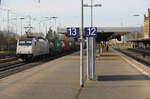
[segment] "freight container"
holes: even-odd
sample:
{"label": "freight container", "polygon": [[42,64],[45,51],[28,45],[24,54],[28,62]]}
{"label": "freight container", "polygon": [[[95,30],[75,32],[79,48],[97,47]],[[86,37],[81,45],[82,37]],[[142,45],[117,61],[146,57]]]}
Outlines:
{"label": "freight container", "polygon": [[53,50],[53,54],[57,54],[62,52],[62,44],[61,40],[60,40],[56,38],[57,39],[53,39],[52,41],[53,45],[52,52]]}

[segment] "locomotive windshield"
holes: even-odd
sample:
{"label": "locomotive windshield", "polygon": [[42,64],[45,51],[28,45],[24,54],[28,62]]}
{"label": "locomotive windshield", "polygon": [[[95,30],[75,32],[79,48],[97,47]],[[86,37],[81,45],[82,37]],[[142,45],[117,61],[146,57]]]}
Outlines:
{"label": "locomotive windshield", "polygon": [[26,40],[20,40],[19,43],[19,45],[31,45],[32,43],[32,41]]}

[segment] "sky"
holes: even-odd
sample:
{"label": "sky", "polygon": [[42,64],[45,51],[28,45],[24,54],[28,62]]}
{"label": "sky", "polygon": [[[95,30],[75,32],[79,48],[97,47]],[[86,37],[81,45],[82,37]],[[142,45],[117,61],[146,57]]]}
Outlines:
{"label": "sky", "polygon": [[[47,17],[56,16],[57,18],[57,26],[61,27],[66,26],[66,27],[75,26],[80,26],[81,20],[81,0],[43,0],[39,3],[38,4],[38,0],[2,0],[1,6],[1,16],[0,14],[1,20],[1,24],[6,24],[3,26],[7,26],[7,12],[3,10],[2,9],[10,9],[10,18],[13,18],[17,16],[17,18],[24,17],[25,17],[25,19],[23,25],[27,25],[29,22],[29,14],[32,18],[32,24],[35,28],[34,31],[44,31],[43,27],[45,26],[43,25],[39,26],[39,22],[46,19],[44,18]],[[131,26],[140,26],[144,24],[144,14],[147,14],[147,10],[150,5],[150,0],[93,0],[93,4],[102,4],[102,7],[100,7],[94,8],[94,13],[93,11],[94,16],[93,21],[94,26],[102,27],[110,27]],[[84,8],[84,26],[90,26],[90,17],[91,11],[90,13],[90,8]],[[54,21],[47,21],[45,22],[41,22],[41,24],[49,25],[53,25],[54,27]],[[84,0],[84,4],[90,4],[90,0]],[[20,20],[17,21],[19,21],[17,25],[19,28],[20,26]],[[139,14],[141,16],[132,16],[135,14]],[[14,20],[10,21],[15,24]],[[39,30],[39,27],[43,28],[41,29],[43,30]]]}

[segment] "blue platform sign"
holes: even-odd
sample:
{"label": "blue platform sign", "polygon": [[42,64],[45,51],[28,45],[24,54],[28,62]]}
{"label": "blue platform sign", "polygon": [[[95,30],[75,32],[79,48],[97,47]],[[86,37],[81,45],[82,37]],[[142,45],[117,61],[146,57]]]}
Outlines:
{"label": "blue platform sign", "polygon": [[67,30],[67,37],[72,37],[79,38],[80,36],[80,28],[76,27],[68,27]]}
{"label": "blue platform sign", "polygon": [[87,37],[96,37],[98,32],[97,31],[97,27],[86,27],[84,30],[86,38]]}

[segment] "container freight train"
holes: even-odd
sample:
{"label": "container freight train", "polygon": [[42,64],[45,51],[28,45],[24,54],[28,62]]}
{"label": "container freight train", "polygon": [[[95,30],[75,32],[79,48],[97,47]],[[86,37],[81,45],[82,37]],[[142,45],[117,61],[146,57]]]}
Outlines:
{"label": "container freight train", "polygon": [[25,60],[36,58],[38,57],[53,56],[64,53],[70,51],[75,51],[79,50],[79,42],[72,41],[66,40],[60,40],[56,38],[56,39],[51,40],[47,41],[49,40],[42,38],[23,38],[19,40],[18,39],[17,44],[16,53],[17,57],[22,59]]}

